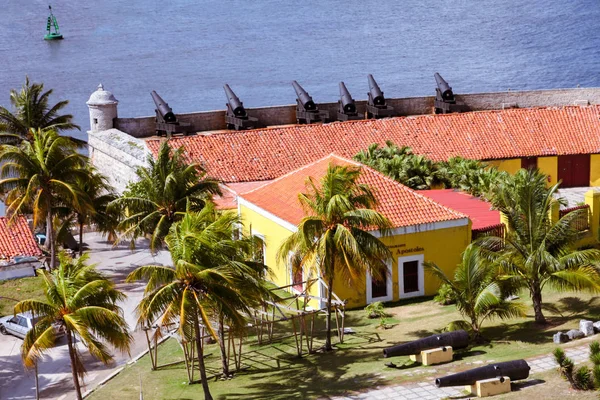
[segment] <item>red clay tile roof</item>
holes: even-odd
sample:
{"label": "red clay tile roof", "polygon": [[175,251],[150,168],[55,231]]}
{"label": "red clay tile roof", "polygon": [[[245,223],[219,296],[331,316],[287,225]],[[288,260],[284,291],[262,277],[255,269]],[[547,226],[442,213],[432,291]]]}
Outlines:
{"label": "red clay tile roof", "polygon": [[32,232],[26,220],[23,216],[18,216],[11,224],[8,217],[0,217],[0,257],[5,258],[12,259],[16,256],[40,256],[42,253],[35,240]]}
{"label": "red clay tile roof", "polygon": [[306,181],[309,176],[318,182],[324,176],[330,163],[337,165],[352,165],[362,168],[358,181],[369,185],[373,191],[378,202],[376,209],[389,219],[394,228],[467,218],[467,216],[443,206],[430,199],[366,166],[334,155],[330,155],[324,158],[285,175],[239,196],[243,199],[294,225],[298,224],[306,214],[298,199],[298,194],[306,191]]}
{"label": "red clay tile roof", "polygon": [[[471,112],[459,114],[435,115],[341,122],[310,125],[293,125],[238,132],[230,132],[191,136],[170,139],[173,147],[185,146],[187,160],[201,163],[211,175],[225,182],[240,182],[270,180],[333,153],[350,158],[373,143],[384,144],[388,139],[400,146],[409,145],[415,153],[426,155],[435,160],[444,160],[456,156],[480,160],[512,158],[530,156],[600,153],[600,106],[567,106],[555,108],[537,108]],[[156,155],[160,144],[160,139],[147,139],[148,148]]]}
{"label": "red clay tile roof", "polygon": [[222,184],[220,185],[222,193],[222,196],[214,196],[213,200],[215,203],[217,209],[237,209],[237,194],[246,192],[263,185],[268,181],[257,181],[255,182],[228,183],[227,185]]}
{"label": "red clay tile roof", "polygon": [[417,192],[432,199],[437,202],[449,208],[460,212],[469,216],[472,222],[472,229],[481,229],[486,228],[500,224],[500,211],[492,209],[490,203],[464,192],[452,189],[445,189],[441,190],[422,190]]}

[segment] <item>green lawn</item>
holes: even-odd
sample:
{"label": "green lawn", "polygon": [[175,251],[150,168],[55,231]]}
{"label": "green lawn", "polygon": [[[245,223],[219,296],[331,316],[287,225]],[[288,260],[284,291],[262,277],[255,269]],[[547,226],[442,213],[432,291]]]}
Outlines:
{"label": "green lawn", "polygon": [[[429,299],[393,304],[387,310],[393,315],[389,322],[393,328],[383,330],[377,327],[379,321],[366,319],[362,310],[348,311],[346,325],[355,329],[356,335],[346,335],[344,344],[337,345],[337,350],[330,354],[315,354],[301,358],[296,356],[292,337],[283,338],[270,345],[256,345],[255,337],[250,337],[244,348],[244,363],[248,368],[228,381],[212,380],[209,386],[217,399],[293,399],[314,398],[353,393],[384,385],[429,379],[451,372],[471,368],[474,361],[483,360],[503,361],[518,358],[526,358],[549,353],[556,347],[552,342],[552,335],[558,331],[576,328],[581,317],[600,321],[600,298],[584,294],[560,294],[548,292],[544,296],[546,315],[550,321],[549,325],[540,328],[533,323],[533,311],[530,307],[528,318],[488,323],[483,330],[484,335],[492,341],[488,344],[476,346],[456,354],[454,363],[429,367],[412,364],[406,356],[383,360],[382,349],[396,343],[431,335],[459,316],[453,306],[442,307],[435,304]],[[117,398],[124,399],[139,399],[139,383],[141,379],[145,399],[193,399],[201,397],[201,385],[188,385],[183,364],[166,367],[155,371],[150,371],[150,360],[146,355],[92,395],[91,399]],[[179,344],[171,338],[159,348],[159,364],[183,360]],[[217,347],[211,344],[207,349],[207,368],[218,371],[220,361]],[[391,360],[401,367],[396,369],[386,368],[383,363]],[[551,378],[561,387],[558,375],[550,374]],[[282,325],[278,327],[280,333],[292,329]],[[536,391],[533,386],[527,390]]]}
{"label": "green lawn", "polygon": [[4,281],[0,281],[0,316],[3,316],[13,314],[13,308],[17,301],[28,299],[44,299],[43,284],[41,277],[37,276],[35,277],[30,277]]}

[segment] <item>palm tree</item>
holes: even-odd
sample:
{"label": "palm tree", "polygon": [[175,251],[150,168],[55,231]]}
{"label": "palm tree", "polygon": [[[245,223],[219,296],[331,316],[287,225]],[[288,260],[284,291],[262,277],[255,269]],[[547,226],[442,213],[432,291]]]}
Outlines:
{"label": "palm tree", "polygon": [[31,140],[31,129],[37,130],[40,129],[45,130],[50,129],[58,132],[66,130],[77,129],[81,128],[72,122],[73,116],[68,114],[62,115],[58,114],[64,107],[68,105],[68,101],[61,101],[52,106],[48,104],[52,90],[44,91],[44,85],[40,83],[30,83],[29,78],[26,76],[26,82],[22,87],[20,93],[13,89],[10,91],[10,100],[14,109],[14,113],[5,108],[0,106],[0,132],[3,131],[23,139]]}
{"label": "palm tree", "polygon": [[51,267],[55,267],[56,255],[56,246],[54,232],[53,217],[57,207],[66,205],[82,210],[90,206],[87,197],[75,185],[76,179],[84,179],[88,176],[85,167],[87,158],[77,152],[77,145],[68,137],[58,135],[54,130],[31,130],[32,141],[22,141],[20,145],[4,145],[0,151],[0,192],[6,194],[7,215],[14,217],[29,211],[33,214],[33,223],[36,227],[45,219],[47,227],[47,243],[51,256]]}
{"label": "palm tree", "polygon": [[85,225],[95,224],[99,232],[108,235],[109,240],[115,240],[117,228],[119,221],[119,211],[115,208],[108,209],[108,205],[117,198],[108,182],[106,177],[100,173],[91,166],[88,166],[88,176],[84,179],[77,179],[76,184],[81,193],[85,194],[89,200],[89,206],[80,207],[75,210],[76,219],[79,229],[79,255],[82,256],[83,246],[83,229]]}
{"label": "palm tree", "polygon": [[76,348],[75,341],[79,340],[86,346],[91,355],[106,364],[114,360],[106,345],[109,344],[121,351],[128,351],[131,338],[120,308],[116,303],[124,299],[124,295],[114,287],[114,283],[103,277],[94,267],[86,264],[88,258],[86,254],[75,261],[61,253],[59,267],[52,272],[43,271],[46,299],[43,301],[30,299],[19,302],[15,307],[15,313],[31,312],[37,322],[34,328],[27,333],[22,346],[22,356],[25,366],[29,368],[34,367],[47,350],[55,346],[59,332],[64,331],[66,335],[74,384],[78,399],[82,399],[79,377],[83,377],[85,371],[80,354]]}
{"label": "palm tree", "polygon": [[[458,311],[469,321],[468,327],[473,333],[476,340],[481,339],[481,325],[487,319],[499,318],[504,319],[514,317],[525,316],[525,308],[523,304],[504,300],[509,293],[498,279],[498,268],[480,255],[479,247],[471,243],[463,253],[461,262],[455,270],[453,279],[449,278],[435,263],[429,262],[424,263],[427,271],[449,287],[455,300]],[[464,321],[450,323],[451,328],[465,326]]]}
{"label": "palm tree", "polygon": [[389,250],[380,240],[371,234],[369,230],[379,229],[384,235],[388,231],[390,224],[387,218],[372,208],[376,205],[376,199],[368,186],[357,182],[361,168],[330,165],[319,186],[312,177],[307,180],[307,193],[299,194],[299,200],[309,214],[300,221],[296,232],[284,241],[278,252],[277,257],[282,263],[286,263],[290,253],[299,260],[299,265],[320,275],[326,282],[328,287],[326,328],[327,332],[325,350],[331,350],[331,317],[334,276],[339,273],[351,282],[360,281],[369,270],[375,278],[381,278],[387,269],[385,261],[391,257]]}
{"label": "palm tree", "polygon": [[161,144],[156,161],[152,156],[148,157],[148,167],[141,167],[136,171],[140,181],[130,184],[127,190],[122,197],[113,201],[109,209],[119,208],[125,210],[125,217],[119,225],[119,229],[123,231],[123,235],[131,238],[132,246],[137,237],[147,234],[151,235],[150,247],[153,252],[161,245],[172,224],[181,219],[189,204],[190,211],[200,211],[213,194],[221,194],[217,181],[206,176],[206,172],[196,163],[189,164],[183,157],[183,147],[172,152],[167,140]]}
{"label": "palm tree", "polygon": [[217,340],[220,345],[223,375],[226,377],[230,375],[229,371],[225,333],[225,324],[231,333],[243,333],[247,325],[242,313],[250,314],[250,308],[259,307],[264,299],[276,300],[276,296],[269,291],[265,280],[268,270],[265,264],[251,261],[253,246],[252,239],[236,231],[242,223],[235,212],[217,212],[212,204],[208,204],[200,213],[187,213],[180,222],[174,224],[168,237],[169,249],[174,260],[184,260],[207,268],[228,271],[229,279],[219,283],[227,286],[230,291],[216,297],[206,297],[211,309],[210,313],[217,326]]}
{"label": "palm tree", "polygon": [[217,215],[210,205],[197,213],[187,212],[181,221],[174,223],[165,239],[172,256],[174,267],[148,265],[138,268],[128,276],[127,281],[148,280],[144,296],[137,308],[139,324],[144,325],[156,323],[160,326],[178,323],[181,336],[195,341],[201,377],[205,398],[212,399],[209,389],[203,357],[203,346],[201,334],[201,325],[222,345],[223,369],[227,371],[226,356],[223,352],[224,346],[224,326],[220,326],[220,333],[215,332],[212,322],[215,318],[238,328],[244,326],[245,320],[242,312],[247,312],[256,300],[244,297],[253,279],[260,279],[252,264],[236,261],[237,245],[231,235],[234,220],[230,214]]}
{"label": "palm tree", "polygon": [[532,299],[536,323],[546,323],[542,310],[542,290],[547,285],[559,290],[586,290],[595,292],[600,290],[600,274],[596,265],[600,260],[600,251],[596,249],[577,250],[574,246],[578,233],[574,226],[574,221],[581,216],[582,210],[569,213],[555,222],[551,220],[550,212],[559,183],[547,189],[547,176],[534,169],[527,170],[521,169],[517,174],[508,177],[497,185],[493,193],[492,204],[505,215],[508,223],[508,231],[506,238],[490,237],[482,239],[481,246],[487,250],[485,255],[499,266],[504,279],[514,287],[528,289]]}

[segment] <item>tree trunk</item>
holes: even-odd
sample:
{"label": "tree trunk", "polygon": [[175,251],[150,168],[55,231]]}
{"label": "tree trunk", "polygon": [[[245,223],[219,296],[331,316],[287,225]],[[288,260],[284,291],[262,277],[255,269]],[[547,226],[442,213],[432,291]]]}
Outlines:
{"label": "tree trunk", "polygon": [[36,396],[36,400],[38,400],[40,399],[39,394],[39,382],[38,371],[37,362],[36,360],[35,367],[35,386]]}
{"label": "tree trunk", "polygon": [[203,388],[205,400],[213,400],[212,396],[209,390],[205,367],[203,356],[203,345],[201,335],[200,324],[199,326],[198,315],[194,319],[196,338],[197,353],[200,372],[202,386]]}
{"label": "tree trunk", "polygon": [[78,400],[82,400],[81,390],[79,382],[78,377],[77,365],[75,361],[75,350],[73,346],[73,342],[71,333],[67,328],[66,337],[67,335],[68,346],[71,363],[71,367],[73,379],[77,397]]}
{"label": "tree trunk", "polygon": [[324,346],[325,351],[329,351],[333,350],[331,339],[331,322],[332,302],[333,286],[333,282],[334,278],[332,273],[328,281],[327,309],[326,324],[326,337],[325,348]]}
{"label": "tree trunk", "polygon": [[535,316],[535,320],[537,323],[544,324],[547,322],[543,314],[542,309],[542,294],[539,282],[533,282],[530,289],[533,305]]}
{"label": "tree trunk", "polygon": [[219,333],[218,331],[219,339],[219,344],[221,352],[222,368],[223,375],[226,379],[229,375],[229,369],[226,350],[224,321],[222,314],[219,317]]}
{"label": "tree trunk", "polygon": [[79,254],[80,258],[82,256],[83,246],[83,231],[84,225],[81,221],[79,224]]}
{"label": "tree trunk", "polygon": [[50,208],[47,213],[47,235],[46,239],[47,243],[47,247],[49,250],[51,259],[50,260],[50,270],[54,269],[56,265],[56,250],[55,245],[52,213]]}

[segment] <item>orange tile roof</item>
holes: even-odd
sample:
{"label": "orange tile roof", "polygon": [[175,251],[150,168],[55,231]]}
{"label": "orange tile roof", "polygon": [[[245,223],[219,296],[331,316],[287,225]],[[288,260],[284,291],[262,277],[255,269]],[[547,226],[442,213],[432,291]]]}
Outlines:
{"label": "orange tile roof", "polygon": [[12,259],[16,256],[40,256],[42,253],[35,240],[32,232],[26,220],[23,216],[18,216],[11,224],[8,217],[0,217],[0,257],[5,258]]}
{"label": "orange tile roof", "polygon": [[309,176],[318,181],[324,176],[330,163],[337,165],[352,165],[362,168],[358,181],[369,185],[373,191],[378,202],[376,209],[389,219],[394,228],[467,218],[467,216],[441,205],[430,198],[426,197],[370,168],[356,162],[333,155],[326,157],[285,175],[246,193],[240,194],[241,198],[286,221],[294,225],[298,224],[305,215],[305,211],[298,200],[298,194],[306,191],[306,181]]}
{"label": "orange tile roof", "polygon": [[[399,117],[377,120],[365,120],[309,125],[292,125],[239,132],[230,132],[190,136],[170,139],[173,147],[185,146],[187,160],[201,163],[211,175],[225,182],[240,182],[270,180],[333,153],[350,158],[373,143],[384,144],[388,139],[400,146],[409,145],[415,153],[426,155],[435,160],[445,160],[454,156],[483,160],[511,158],[529,156],[600,153],[600,106],[566,106],[551,108],[536,108],[470,112],[460,114],[428,115],[413,117]],[[147,139],[148,148],[156,155],[160,144],[160,139]]]}
{"label": "orange tile roof", "polygon": [[229,183],[226,185],[222,184],[220,185],[222,193],[222,196],[214,196],[213,199],[217,209],[227,210],[228,209],[237,209],[237,194],[249,191],[257,187],[264,185],[267,181],[257,181],[255,182],[251,182]]}

